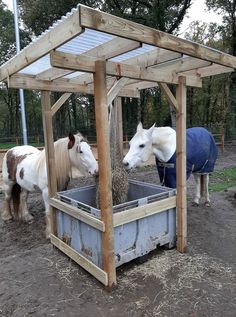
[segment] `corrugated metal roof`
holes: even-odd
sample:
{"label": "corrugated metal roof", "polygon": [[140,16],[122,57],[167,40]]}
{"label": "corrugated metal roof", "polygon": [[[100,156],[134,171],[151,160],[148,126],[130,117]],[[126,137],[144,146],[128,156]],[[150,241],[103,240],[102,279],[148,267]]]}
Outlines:
{"label": "corrugated metal roof", "polygon": [[[88,51],[115,38],[114,36],[94,30],[86,29],[83,33],[69,41],[57,49],[58,51],[68,53],[79,55]],[[48,69],[51,68],[50,62],[50,58],[49,54],[48,54],[30,65],[22,70],[21,69],[21,73],[35,75]],[[120,55],[111,59],[111,60],[116,62],[120,62],[129,58],[137,56],[155,49],[153,46],[144,44],[142,47]],[[65,78],[72,78],[76,76],[83,73],[75,73],[65,76]]]}

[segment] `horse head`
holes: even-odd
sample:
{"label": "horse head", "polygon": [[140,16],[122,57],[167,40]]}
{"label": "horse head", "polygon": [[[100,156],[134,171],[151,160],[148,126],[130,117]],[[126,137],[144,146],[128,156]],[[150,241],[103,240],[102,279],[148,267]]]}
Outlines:
{"label": "horse head", "polygon": [[145,162],[149,159],[153,152],[152,147],[152,136],[155,126],[155,124],[151,127],[148,129],[143,129],[142,123],[140,122],[137,127],[137,129],[136,133],[133,137],[129,142],[130,148],[123,160],[124,167],[128,170],[130,170],[140,165]]}
{"label": "horse head", "polygon": [[69,138],[68,143],[69,156],[72,164],[75,167],[84,175],[88,173],[92,175],[97,174],[98,172],[98,164],[93,154],[90,146],[80,133],[74,135],[70,133],[68,137]]}

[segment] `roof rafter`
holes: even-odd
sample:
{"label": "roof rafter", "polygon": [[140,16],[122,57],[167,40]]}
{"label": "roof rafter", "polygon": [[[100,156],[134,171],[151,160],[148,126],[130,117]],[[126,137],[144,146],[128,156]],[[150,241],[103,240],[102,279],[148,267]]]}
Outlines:
{"label": "roof rafter", "polygon": [[135,40],[138,40],[144,43],[156,46],[173,51],[179,52],[191,56],[226,66],[236,68],[236,57],[188,40],[148,27],[139,24],[134,22],[99,11],[90,8],[80,4],[80,11],[79,9],[81,25],[83,27],[94,29],[111,34]]}
{"label": "roof rafter", "polygon": [[[140,42],[116,37],[116,38],[113,39],[107,42],[89,50],[85,53],[79,55],[82,56],[88,56],[96,58],[101,58],[108,59],[133,50],[138,48],[142,46]],[[73,72],[74,71],[68,70],[60,70],[53,67],[43,72],[38,74],[37,77],[38,79],[49,80],[57,79]]]}
{"label": "roof rafter", "polygon": [[[17,74],[10,77],[8,81],[8,88],[19,88],[35,90],[42,90],[64,92],[69,92],[89,94],[94,94],[94,87],[91,85],[80,85],[76,83],[71,83],[71,81],[67,79],[59,79],[52,81],[40,80],[35,78],[35,76],[21,74]],[[125,97],[139,98],[140,94],[137,89],[129,88],[123,88],[119,90],[118,96]]]}
{"label": "roof rafter", "polygon": [[[106,71],[107,75],[122,77],[125,77],[133,79],[138,79],[144,81],[162,82],[178,84],[178,77],[174,74],[167,73],[163,71],[155,71],[155,69],[142,67],[135,65],[121,63],[117,63],[108,61],[106,63]],[[90,72],[95,73],[95,59],[86,57],[79,55],[77,55],[55,51],[52,51],[50,54],[51,63],[54,67],[70,69],[80,71]],[[194,86],[201,87],[201,81],[199,78],[195,77],[193,82],[193,77],[186,77],[186,84],[190,86]],[[77,82],[74,79],[73,83]]]}

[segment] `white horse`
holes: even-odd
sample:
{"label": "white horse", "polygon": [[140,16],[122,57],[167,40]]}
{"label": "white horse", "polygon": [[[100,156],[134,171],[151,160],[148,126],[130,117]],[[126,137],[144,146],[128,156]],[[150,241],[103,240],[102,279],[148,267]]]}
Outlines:
{"label": "white horse", "polygon": [[[32,146],[25,145],[13,147],[5,154],[2,167],[3,183],[3,190],[5,195],[2,213],[2,218],[4,222],[11,220],[14,216],[14,219],[18,219],[29,222],[33,220],[32,216],[29,212],[27,206],[27,198],[29,192],[33,192],[37,189],[41,190],[45,206],[46,220],[46,236],[49,237],[50,233],[50,220],[49,213],[48,190],[48,184],[46,164],[45,150],[41,151]],[[84,175],[88,173],[95,174],[98,172],[98,165],[89,145],[84,139],[82,135],[78,133],[77,135],[69,134],[68,138],[64,138],[60,139],[54,143],[55,155],[55,163],[57,182],[57,189],[60,190],[66,189],[71,175],[71,168],[74,167],[80,171]],[[12,214],[10,205],[11,199],[13,202],[13,212]]]}
{"label": "white horse", "polygon": [[[155,127],[155,123],[150,129],[143,129],[142,123],[138,123],[136,134],[135,134],[129,143],[130,144],[130,148],[123,160],[123,163],[128,171],[149,160],[150,155],[155,154],[157,167],[161,183],[167,187],[176,188],[176,132],[173,128],[167,127]],[[197,127],[195,128],[186,129],[186,165],[187,169],[186,173],[187,179],[193,172],[196,184],[196,189],[193,204],[198,206],[201,195],[205,197],[205,205],[210,207],[210,202],[208,186],[209,182],[209,173],[213,171],[215,162],[217,157],[217,148],[213,137],[206,129]],[[202,174],[203,187],[201,192],[201,178]]]}

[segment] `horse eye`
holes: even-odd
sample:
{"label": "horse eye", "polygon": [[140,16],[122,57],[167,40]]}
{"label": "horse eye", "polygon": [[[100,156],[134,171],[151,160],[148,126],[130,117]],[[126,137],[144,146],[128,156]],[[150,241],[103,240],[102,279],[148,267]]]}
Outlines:
{"label": "horse eye", "polygon": [[139,145],[140,148],[144,148],[145,146],[145,144],[143,144]]}
{"label": "horse eye", "polygon": [[84,152],[81,150],[78,152],[81,154]]}

